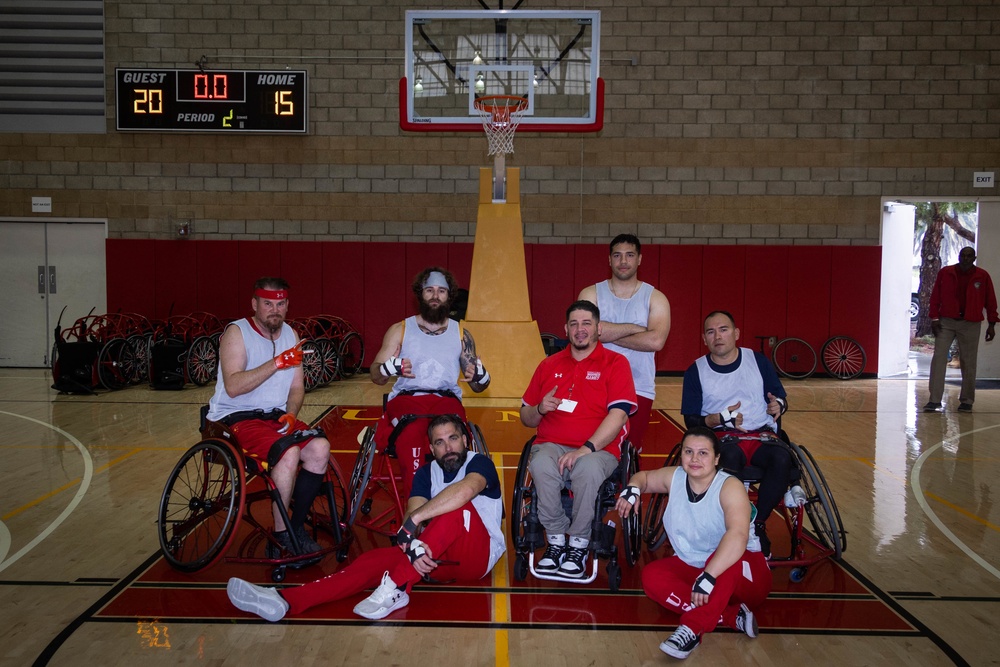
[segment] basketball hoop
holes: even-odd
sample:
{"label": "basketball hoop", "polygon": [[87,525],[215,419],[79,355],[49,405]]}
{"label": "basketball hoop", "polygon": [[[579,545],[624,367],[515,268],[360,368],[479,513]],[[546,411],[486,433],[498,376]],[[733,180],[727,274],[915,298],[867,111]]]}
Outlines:
{"label": "basketball hoop", "polygon": [[513,137],[522,117],[528,108],[528,100],[522,97],[507,95],[491,95],[479,98],[474,101],[474,107],[479,112],[489,143],[488,155],[514,154]]}

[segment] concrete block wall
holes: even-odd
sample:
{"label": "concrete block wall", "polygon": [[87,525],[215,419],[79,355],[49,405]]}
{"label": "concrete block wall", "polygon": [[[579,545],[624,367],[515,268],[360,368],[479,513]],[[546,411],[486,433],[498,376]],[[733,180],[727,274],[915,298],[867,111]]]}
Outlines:
{"label": "concrete block wall", "polygon": [[[602,243],[619,231],[633,231],[649,243],[877,245],[883,197],[971,197],[997,193],[971,187],[974,171],[1000,171],[1000,5],[993,0],[793,0],[771,3],[730,0],[605,0],[585,5],[602,11],[602,75],[606,82],[606,126],[598,135],[518,135],[507,165],[521,169],[522,212],[527,243]],[[31,217],[31,196],[51,196],[55,217],[107,218],[112,238],[171,238],[180,220],[191,223],[195,238],[407,242],[470,241],[474,238],[479,168],[492,165],[482,134],[408,134],[399,130],[397,82],[403,72],[403,15],[412,4],[396,0],[370,0],[358,5],[340,0],[147,0],[106,0],[107,135],[0,133],[0,216]],[[114,131],[114,67],[191,67],[204,54],[211,68],[292,68],[310,71],[310,132],[308,136],[239,136],[127,133]],[[434,8],[479,9],[473,0],[442,0]],[[581,8],[580,3],[561,0],[530,8]]]}

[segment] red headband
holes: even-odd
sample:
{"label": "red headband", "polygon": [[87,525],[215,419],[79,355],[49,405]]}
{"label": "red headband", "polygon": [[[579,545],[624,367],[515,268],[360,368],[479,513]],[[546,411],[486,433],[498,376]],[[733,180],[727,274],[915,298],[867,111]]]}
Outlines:
{"label": "red headband", "polygon": [[256,297],[278,301],[283,300],[288,298],[288,291],[283,289],[277,290],[270,290],[259,288],[254,291]]}

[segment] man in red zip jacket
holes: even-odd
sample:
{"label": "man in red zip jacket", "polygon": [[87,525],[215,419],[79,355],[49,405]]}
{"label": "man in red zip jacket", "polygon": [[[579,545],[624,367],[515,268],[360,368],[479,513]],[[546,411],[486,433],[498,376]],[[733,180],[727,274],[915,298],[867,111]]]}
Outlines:
{"label": "man in red zip jacket", "polygon": [[988,325],[985,337],[987,342],[995,338],[995,325],[998,320],[997,301],[990,275],[984,270],[974,265],[976,259],[975,248],[965,247],[960,251],[958,264],[943,267],[937,276],[930,300],[930,317],[935,340],[935,349],[931,365],[929,385],[929,401],[924,407],[925,413],[941,410],[948,353],[952,341],[958,339],[962,382],[958,412],[971,412],[975,397],[976,366],[980,332],[985,310]]}

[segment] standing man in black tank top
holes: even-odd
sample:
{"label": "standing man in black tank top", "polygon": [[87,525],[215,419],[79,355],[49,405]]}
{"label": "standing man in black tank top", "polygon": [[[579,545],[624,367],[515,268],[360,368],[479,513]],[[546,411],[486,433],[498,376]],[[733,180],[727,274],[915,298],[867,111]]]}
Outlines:
{"label": "standing man in black tank top", "polygon": [[643,439],[650,417],[655,391],[656,353],[664,347],[670,328],[670,305],[665,295],[650,284],[638,280],[637,272],[642,260],[641,243],[635,235],[621,233],[610,242],[610,262],[612,278],[583,289],[578,298],[598,305],[602,327],[600,340],[608,349],[622,354],[629,360],[638,401],[638,409],[629,419],[630,440],[638,451],[643,451]]}

